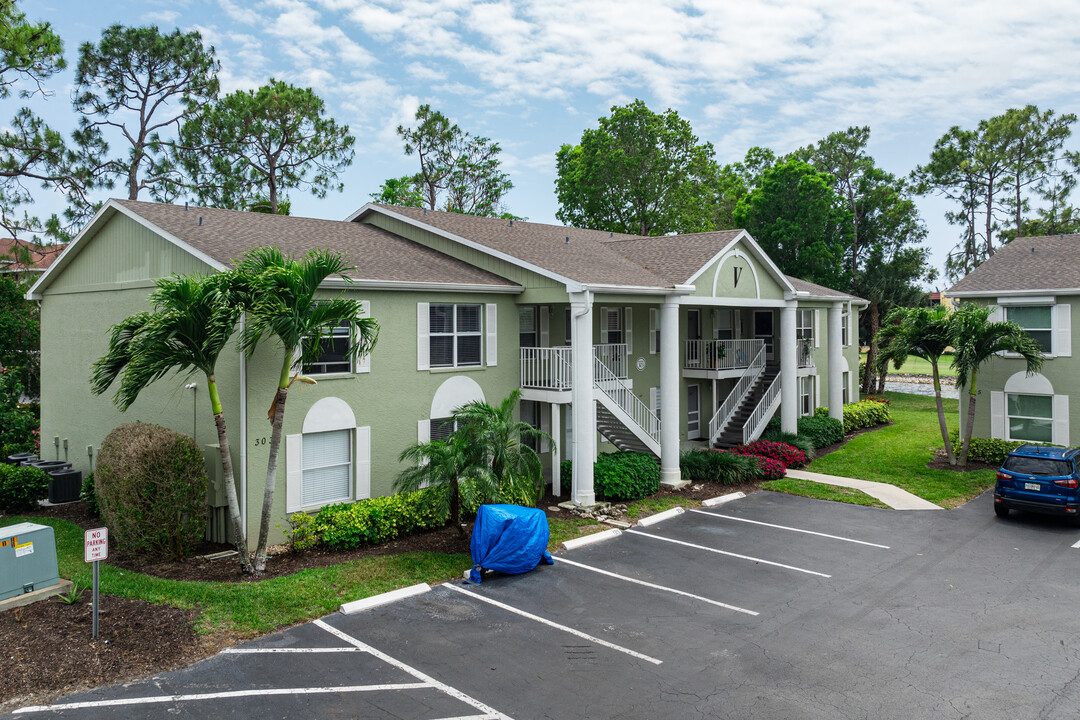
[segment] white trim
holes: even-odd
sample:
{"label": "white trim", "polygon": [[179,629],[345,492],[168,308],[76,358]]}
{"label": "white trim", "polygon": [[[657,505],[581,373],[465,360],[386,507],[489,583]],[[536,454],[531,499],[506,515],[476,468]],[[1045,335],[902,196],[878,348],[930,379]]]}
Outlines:
{"label": "white trim", "polygon": [[1052,425],[1052,442],[1057,445],[1069,446],[1070,439],[1069,396],[1065,394],[1053,395],[1052,406],[1052,412],[1053,416]]}
{"label": "white trim", "polygon": [[550,312],[551,308],[547,305],[539,306],[538,335],[538,342],[540,347],[550,347]]}
{"label": "white trim", "polygon": [[[239,380],[240,384],[240,409],[239,428],[241,446],[240,451],[240,484],[238,502],[242,524],[246,538],[247,530],[247,466],[248,420],[247,416],[248,408],[248,392],[247,383],[248,357],[246,353],[240,352]],[[244,335],[246,320],[246,313],[242,312],[239,321],[240,338]]]}
{"label": "white trim", "polygon": [[1054,395],[1053,385],[1043,374],[1035,373],[1028,375],[1024,370],[1011,375],[1006,382],[1003,389],[1005,393],[1032,395]]}
{"label": "white trim", "polygon": [[417,444],[424,444],[430,442],[430,419],[423,419],[418,421],[417,430]]}
{"label": "white trim", "polygon": [[1055,305],[1055,296],[1025,296],[1023,297],[1000,297],[996,299],[996,304],[1004,306],[1033,305]]}
{"label": "white trim", "polygon": [[1071,304],[1064,302],[1054,304],[1053,315],[1054,337],[1053,344],[1055,357],[1072,357],[1071,324]]}
{"label": "white trim", "polygon": [[353,501],[371,498],[371,426],[355,427],[355,446],[354,461],[355,471]]}
{"label": "white trim", "polygon": [[754,255],[758,256],[758,260],[763,263],[780,286],[794,293],[795,289],[785,276],[749,233],[744,230],[725,246],[724,250],[719,253],[688,280],[687,284],[692,284],[714,262],[734,244],[740,242],[745,241]]}
{"label": "white trim", "polygon": [[714,273],[711,293],[713,297],[717,297],[717,289],[721,272],[724,266],[729,259],[735,258],[744,259],[750,267],[755,284],[755,299],[761,299],[760,291],[761,289],[760,279],[757,272],[756,266],[751,257],[737,248],[734,248],[721,258]]}
{"label": "white trim", "polygon": [[324,432],[356,428],[356,421],[352,409],[346,401],[336,397],[324,397],[314,403],[305,416],[302,429],[303,434],[309,433]]}
{"label": "white trim", "polygon": [[486,366],[497,366],[498,351],[497,332],[497,305],[493,303],[486,303],[485,308],[486,354]]}
{"label": "white trim", "polygon": [[464,405],[474,401],[485,402],[485,395],[480,385],[474,380],[466,375],[455,375],[450,377],[441,384],[434,394],[429,410],[429,419],[447,418],[453,415],[454,411]]}
{"label": "white trim", "polygon": [[[354,365],[354,373],[358,374],[371,373],[371,352],[356,357]],[[370,303],[369,299],[360,301],[363,317],[367,319],[371,317]]]}
{"label": "white trim", "polygon": [[787,306],[787,300],[779,300],[748,298],[714,297],[703,296],[683,297],[679,296],[676,301],[680,305],[689,305],[707,307],[726,307],[730,308],[737,304],[737,308],[783,308]]}
{"label": "white trim", "polygon": [[375,289],[397,291],[418,291],[468,293],[520,294],[525,291],[525,287],[518,285],[511,286],[457,283],[426,282],[418,281],[395,281],[354,278],[331,277],[324,280],[319,287],[323,289],[354,289],[361,284],[365,290]]}
{"label": "white trim", "polygon": [[659,353],[659,308],[649,308],[649,320],[650,324],[649,333],[649,355],[655,355]]}
{"label": "white trim", "polygon": [[990,396],[991,439],[1005,439],[1005,394],[1001,391],[991,391]]}
{"label": "white trim", "polygon": [[1015,298],[1033,295],[1080,295],[1080,288],[1046,288],[1044,289],[1007,290],[959,291],[961,292],[945,291],[945,295],[951,298],[1001,298],[1006,297]]}
{"label": "white trim", "polygon": [[369,211],[397,220],[413,227],[425,230],[443,238],[455,242],[484,254],[504,261],[566,285],[568,292],[579,292],[583,289],[580,283],[567,277],[545,269],[533,264],[487,246],[433,226],[416,219],[382,208],[370,202],[364,204],[361,208],[345,219],[350,222],[356,221]]}
{"label": "white trim", "polygon": [[287,435],[285,439],[286,461],[286,513],[299,512],[302,508],[302,434]]}
{"label": "white trim", "polygon": [[[226,265],[200,251],[137,214],[121,205],[114,199],[110,199],[91,219],[26,293],[26,298],[32,300],[41,300],[43,291],[51,284],[54,273],[59,274],[71,261],[70,256],[78,243],[88,236],[96,234],[98,223],[112,219],[112,213],[105,219],[106,211],[118,212],[155,233],[167,241],[195,257],[219,272],[226,269]],[[191,208],[196,211],[202,208]]]}
{"label": "white trim", "polygon": [[743,238],[750,238],[749,232],[742,230],[727,243],[698,270],[686,280],[686,284],[696,284],[697,279],[701,277],[713,264],[732,250],[732,246],[736,244]]}
{"label": "white trim", "polygon": [[627,347],[627,361],[629,364],[629,358],[633,356],[634,351],[633,346],[633,333],[632,308],[628,306],[623,309],[623,339]]}
{"label": "white trim", "polygon": [[[426,582],[413,585],[373,596],[342,604],[338,609],[341,614],[349,615],[378,607],[411,597],[429,592],[431,588]],[[359,651],[359,648],[333,648],[340,651],[349,650]]]}
{"label": "white trim", "polygon": [[430,303],[421,302],[417,304],[417,370],[421,371],[430,370]]}

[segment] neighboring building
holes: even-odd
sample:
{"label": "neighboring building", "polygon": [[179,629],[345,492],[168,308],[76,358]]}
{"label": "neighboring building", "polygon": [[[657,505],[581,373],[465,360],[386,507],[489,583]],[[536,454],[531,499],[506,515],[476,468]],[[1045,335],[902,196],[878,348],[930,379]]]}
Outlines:
{"label": "neighboring building", "polygon": [[[1022,359],[1006,354],[989,362],[978,374],[977,385],[980,400],[977,404],[973,436],[1072,445],[1080,444],[1080,403],[1069,400],[1076,391],[1078,360],[1073,360],[1074,307],[1080,300],[1080,266],[1077,262],[1080,235],[1060,235],[1051,237],[1018,238],[1002,248],[947,291],[948,296],[958,301],[979,303],[993,308],[992,320],[1011,320],[1021,325],[1041,346],[1046,356],[1041,373],[1027,375]],[[966,403],[961,400],[961,427],[966,420]]]}
{"label": "neighboring building", "polygon": [[[381,324],[380,340],[371,355],[351,364],[327,336],[325,357],[303,371],[319,381],[289,392],[275,523],[283,525],[287,513],[391,492],[403,448],[450,431],[442,421],[462,404],[478,398],[496,404],[515,389],[522,389],[521,418],[549,432],[557,442],[539,447],[557,491],[560,459],[574,459],[572,499],[584,505],[594,502],[592,463],[598,452],[619,448],[649,451],[659,458],[664,482],[678,482],[680,450],[757,438],[779,407],[784,428],[794,431],[797,418],[823,405],[840,418],[842,402],[857,400],[857,313],[866,301],[781,274],[748,233],[739,230],[679,236],[641,237],[524,222],[367,204],[345,222],[117,200],[108,202],[28,295],[42,302],[42,454],[55,452],[85,470],[103,437],[117,424],[135,420],[154,422],[191,434],[206,448],[217,441],[199,377],[194,392],[184,388],[190,377],[167,378],[150,387],[124,415],[105,397],[92,396],[88,384],[91,364],[107,350],[107,328],[145,307],[155,279],[174,273],[216,273],[252,247],[275,245],[296,257],[317,246],[346,253],[357,283],[349,290]],[[273,396],[280,362],[269,344],[249,359],[228,352],[217,369],[248,528],[257,527],[270,430],[265,414]],[[214,492],[215,528],[224,533],[224,493]],[[344,287],[340,281],[326,283],[332,293]]]}
{"label": "neighboring building", "polygon": [[0,240],[0,274],[7,274],[14,275],[16,280],[26,280],[32,282],[45,272],[66,247],[64,243],[49,245],[40,245],[8,238]]}

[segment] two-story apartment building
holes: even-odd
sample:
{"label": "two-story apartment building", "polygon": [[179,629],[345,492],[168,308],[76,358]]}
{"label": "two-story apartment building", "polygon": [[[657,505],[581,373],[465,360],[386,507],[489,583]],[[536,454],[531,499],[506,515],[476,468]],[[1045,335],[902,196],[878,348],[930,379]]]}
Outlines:
{"label": "two-story apartment building", "polygon": [[[737,230],[678,236],[642,237],[517,221],[368,204],[342,222],[140,202],[111,200],[29,292],[42,303],[42,455],[54,453],[89,471],[97,447],[113,426],[136,419],[161,424],[191,434],[212,453],[216,437],[198,378],[166,378],[147,390],[125,415],[89,391],[90,366],[106,350],[108,327],[145,308],[155,279],[175,273],[218,273],[252,247],[275,245],[296,257],[317,246],[347,254],[354,284],[328,280],[325,291],[353,293],[382,327],[379,342],[369,357],[348,361],[339,337],[323,337],[324,356],[301,370],[319,382],[290,393],[285,420],[285,483],[274,510],[283,523],[287,514],[391,492],[403,448],[450,431],[444,419],[471,399],[497,403],[515,389],[522,389],[521,417],[549,432],[555,441],[540,447],[556,491],[583,505],[594,503],[592,464],[598,452],[618,448],[648,451],[657,457],[666,483],[678,483],[680,450],[754,440],[777,411],[792,432],[798,417],[824,404],[838,417],[843,402],[856,400],[858,298],[785,276],[746,232]],[[240,496],[249,528],[259,521],[246,508],[259,508],[268,450],[266,410],[276,386],[279,351],[267,345],[247,359],[238,352],[222,358],[217,375],[231,432]],[[561,488],[557,469],[561,459],[574,459],[572,488]],[[217,528],[224,528],[223,493],[212,493]]]}

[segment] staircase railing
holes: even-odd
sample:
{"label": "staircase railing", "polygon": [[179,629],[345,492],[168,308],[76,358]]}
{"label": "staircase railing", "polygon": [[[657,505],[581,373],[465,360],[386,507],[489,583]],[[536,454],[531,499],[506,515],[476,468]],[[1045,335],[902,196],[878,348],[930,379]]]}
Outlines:
{"label": "staircase railing", "polygon": [[617,378],[624,379],[628,377],[628,346],[624,343],[612,343],[608,344],[600,344],[594,345],[594,357],[598,358]]}
{"label": "staircase railing", "polygon": [[737,410],[763,371],[765,366],[765,347],[762,341],[756,353],[732,390],[713,416],[709,423],[709,432],[710,444],[715,442],[720,433]]}
{"label": "staircase railing", "polygon": [[572,354],[570,345],[546,348],[538,347],[520,347],[520,387],[555,390],[569,390],[572,386]]}
{"label": "staircase railing", "polygon": [[757,351],[765,342],[760,339],[734,339],[732,340],[686,340],[684,346],[684,369],[718,370],[716,371],[733,370],[747,367]]}
{"label": "staircase railing", "polygon": [[636,424],[640,430],[650,437],[658,446],[660,442],[660,420],[633,392],[629,385],[616,375],[614,371],[601,360],[601,353],[594,353],[593,369],[594,387],[600,390]]}
{"label": "staircase railing", "polygon": [[781,373],[778,373],[773,380],[743,427],[743,444],[747,444],[760,435],[760,428],[767,423],[770,418],[769,412],[780,393],[780,383]]}

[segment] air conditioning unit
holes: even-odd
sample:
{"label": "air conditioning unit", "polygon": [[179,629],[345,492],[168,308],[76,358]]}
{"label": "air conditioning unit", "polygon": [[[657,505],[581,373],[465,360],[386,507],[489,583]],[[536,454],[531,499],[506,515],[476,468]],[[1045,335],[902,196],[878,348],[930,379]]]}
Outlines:
{"label": "air conditioning unit", "polygon": [[0,528],[0,601],[26,593],[47,588],[59,584],[58,566],[54,533],[53,528],[32,523],[21,523]]}

